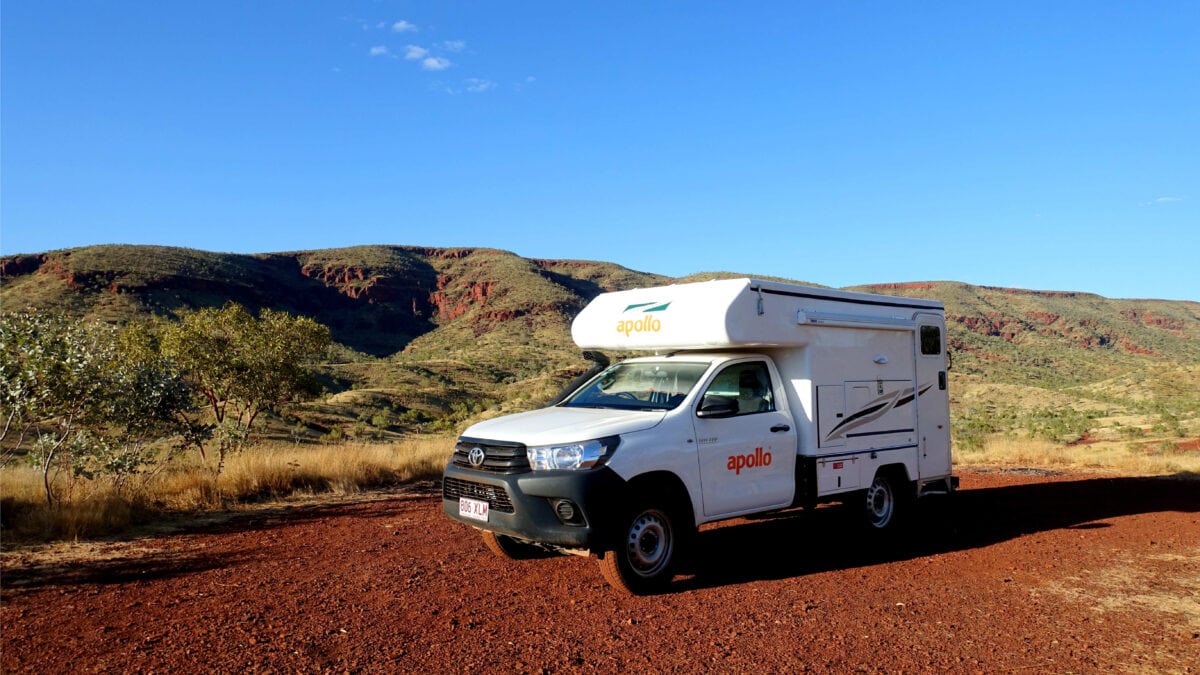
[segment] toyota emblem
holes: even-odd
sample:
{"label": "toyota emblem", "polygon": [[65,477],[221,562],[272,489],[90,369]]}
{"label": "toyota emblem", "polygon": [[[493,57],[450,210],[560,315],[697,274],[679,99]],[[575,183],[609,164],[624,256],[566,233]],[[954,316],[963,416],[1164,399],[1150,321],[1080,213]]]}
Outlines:
{"label": "toyota emblem", "polygon": [[470,449],[468,456],[468,460],[471,466],[476,467],[482,466],[485,460],[486,454],[483,448],[477,446]]}

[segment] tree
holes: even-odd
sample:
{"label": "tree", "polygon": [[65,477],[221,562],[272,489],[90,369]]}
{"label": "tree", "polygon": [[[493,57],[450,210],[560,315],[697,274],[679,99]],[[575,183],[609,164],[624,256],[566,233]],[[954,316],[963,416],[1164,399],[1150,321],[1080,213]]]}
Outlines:
{"label": "tree", "polygon": [[0,434],[0,442],[16,434],[10,454],[14,454],[30,441],[29,455],[41,473],[47,504],[53,506],[52,474],[63,466],[62,459],[89,445],[82,427],[94,404],[104,393],[103,372],[114,352],[113,329],[100,325],[68,320],[64,317],[21,313],[0,317],[0,400],[3,404],[4,427]]}
{"label": "tree", "polygon": [[193,390],[176,366],[161,353],[154,335],[145,323],[132,323],[117,333],[114,357],[103,373],[106,394],[93,406],[87,425],[96,442],[92,452],[83,454],[74,471],[90,478],[97,474],[111,475],[118,493],[127,479],[153,461],[155,454],[152,444],[167,437],[179,437],[178,449],[197,442],[198,427],[188,413],[194,412]]}
{"label": "tree", "polygon": [[175,368],[154,349],[146,327],[137,323],[120,330],[101,323],[69,319],[63,315],[18,314],[0,315],[0,412],[3,418],[0,441],[8,444],[7,460],[25,448],[40,472],[48,506],[54,506],[54,475],[67,468],[77,477],[111,476],[119,491],[126,479],[153,460],[152,443],[178,434],[188,438],[189,422],[186,413],[191,405],[190,388]]}
{"label": "tree", "polygon": [[[182,369],[212,415],[213,423],[211,430],[218,453],[216,472],[220,474],[228,454],[242,447],[259,415],[266,410],[277,410],[286,404],[313,396],[320,391],[318,382],[305,366],[326,354],[331,342],[329,329],[312,319],[266,309],[256,318],[240,305],[230,303],[220,309],[208,308],[182,313],[178,322],[159,324],[161,351]],[[203,446],[199,444],[201,457],[207,459]]]}

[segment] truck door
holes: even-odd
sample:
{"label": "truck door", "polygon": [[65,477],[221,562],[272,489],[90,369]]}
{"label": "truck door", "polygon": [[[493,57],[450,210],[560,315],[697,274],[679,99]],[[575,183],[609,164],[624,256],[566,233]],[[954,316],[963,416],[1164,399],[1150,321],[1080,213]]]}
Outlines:
{"label": "truck door", "polygon": [[951,471],[948,390],[944,327],[942,319],[935,315],[917,315],[916,355],[918,435],[919,439],[919,474],[922,479],[949,475]]}
{"label": "truck door", "polygon": [[783,400],[783,390],[765,361],[755,360],[729,364],[715,376],[700,399],[699,407],[714,397],[737,400],[737,409],[725,417],[694,417],[704,515],[710,517],[780,507],[791,503],[795,488],[796,428]]}

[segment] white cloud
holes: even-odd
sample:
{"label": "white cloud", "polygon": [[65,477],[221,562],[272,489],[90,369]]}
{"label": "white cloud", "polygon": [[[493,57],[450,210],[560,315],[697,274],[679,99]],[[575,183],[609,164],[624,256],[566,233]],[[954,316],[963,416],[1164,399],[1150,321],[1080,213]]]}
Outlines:
{"label": "white cloud", "polygon": [[435,71],[445,70],[452,65],[448,59],[441,57],[426,57],[421,62],[421,66],[424,70]]}
{"label": "white cloud", "polygon": [[447,51],[457,53],[464,51],[466,47],[465,41],[461,40],[453,40],[449,41],[442,42],[442,47]]}
{"label": "white cloud", "polygon": [[1162,196],[1148,202],[1142,203],[1142,206],[1152,206],[1173,203],[1185,201],[1188,198],[1185,196]]}
{"label": "white cloud", "polygon": [[415,45],[407,45],[405,49],[405,60],[420,60],[428,55],[428,50],[422,47]]}
{"label": "white cloud", "polygon": [[496,88],[497,84],[494,82],[488,80],[477,78],[470,78],[465,80],[466,90],[471,93],[483,93]]}
{"label": "white cloud", "polygon": [[412,32],[417,32],[418,30],[417,26],[405,20],[399,20],[392,24],[392,31],[397,33]]}
{"label": "white cloud", "polygon": [[389,49],[385,46],[379,45],[377,46],[372,46],[369,51],[369,52],[372,57],[385,56],[389,54]]}

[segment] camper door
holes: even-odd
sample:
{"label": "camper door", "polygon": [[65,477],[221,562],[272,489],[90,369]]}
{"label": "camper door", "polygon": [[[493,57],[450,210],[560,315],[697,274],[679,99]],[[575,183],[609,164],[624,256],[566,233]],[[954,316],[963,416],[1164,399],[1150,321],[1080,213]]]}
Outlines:
{"label": "camper door", "polygon": [[917,315],[918,326],[916,344],[917,401],[919,448],[919,472],[921,478],[946,476],[951,473],[951,460],[949,442],[949,409],[944,327],[941,318],[935,315]]}

